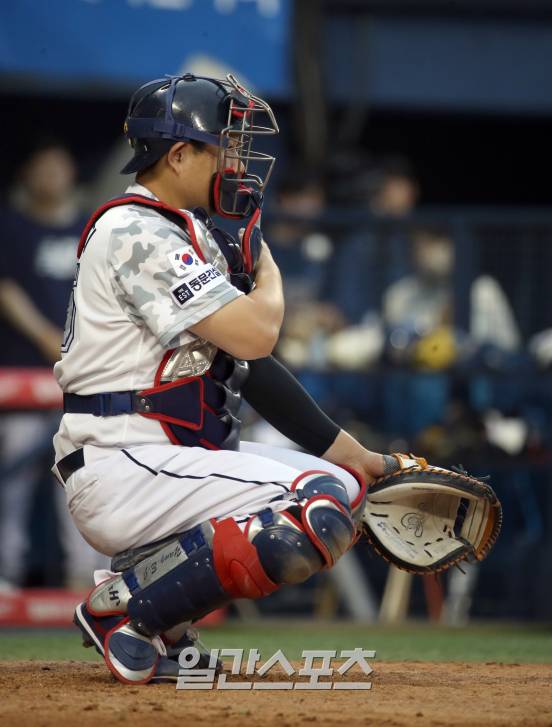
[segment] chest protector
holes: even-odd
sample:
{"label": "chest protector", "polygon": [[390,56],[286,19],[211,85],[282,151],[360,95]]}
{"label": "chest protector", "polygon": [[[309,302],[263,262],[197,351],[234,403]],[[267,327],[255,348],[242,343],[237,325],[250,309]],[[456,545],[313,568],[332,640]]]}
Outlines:
{"label": "chest protector", "polygon": [[[65,394],[65,411],[91,413],[100,416],[112,416],[125,413],[136,413],[159,422],[169,440],[175,445],[200,446],[209,449],[238,449],[241,423],[238,416],[241,399],[240,390],[248,376],[248,364],[218,349],[212,344],[198,340],[198,345],[167,351],[159,365],[152,387],[140,391],[110,392],[88,396]],[[92,214],[81,236],[77,257],[82,256],[90,232],[100,217],[111,208],[131,204],[153,209],[183,230],[189,239],[198,257],[205,263],[205,256],[198,242],[192,218],[184,212],[142,195],[129,194],[110,200]],[[197,210],[197,216],[208,228],[228,263],[232,284],[244,292],[248,293],[252,285],[250,261],[244,259],[241,246],[228,234],[216,227],[203,210]]]}

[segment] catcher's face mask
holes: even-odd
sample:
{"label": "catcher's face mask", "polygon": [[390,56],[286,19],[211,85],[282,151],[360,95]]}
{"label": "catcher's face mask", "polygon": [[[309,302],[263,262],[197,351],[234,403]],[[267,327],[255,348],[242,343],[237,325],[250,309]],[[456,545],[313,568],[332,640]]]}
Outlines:
{"label": "catcher's face mask", "polygon": [[212,206],[216,213],[226,217],[238,219],[251,216],[260,205],[263,192],[269,180],[276,158],[257,149],[258,137],[276,134],[280,131],[272,110],[267,102],[253,95],[242,86],[233,75],[229,74],[225,81],[218,81],[227,89],[229,101],[227,124],[220,134],[218,164],[212,183]]}
{"label": "catcher's face mask", "polygon": [[153,164],[170,149],[172,142],[194,140],[218,147],[217,171],[213,177],[210,192],[212,209],[218,214],[236,219],[252,216],[260,206],[263,192],[269,179],[276,158],[257,149],[259,137],[278,133],[278,126],[269,104],[247,91],[231,73],[223,80],[186,74],[153,81],[143,85],[133,95],[130,101],[124,129],[134,151],[134,156],[124,168],[121,173],[136,173]]}

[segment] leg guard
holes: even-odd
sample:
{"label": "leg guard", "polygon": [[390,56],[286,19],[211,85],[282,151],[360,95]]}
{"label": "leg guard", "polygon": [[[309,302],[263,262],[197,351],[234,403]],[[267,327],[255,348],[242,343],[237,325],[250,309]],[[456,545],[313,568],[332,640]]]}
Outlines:
{"label": "leg guard", "polygon": [[293,483],[292,490],[295,498],[284,512],[274,512],[268,508],[250,518],[243,532],[232,518],[209,522],[170,539],[153,552],[135,565],[127,568],[120,574],[96,587],[88,597],[87,608],[94,615],[102,616],[127,613],[133,628],[149,636],[157,635],[186,620],[195,620],[236,598],[257,598],[268,595],[285,583],[299,583],[325,567],[331,567],[355,541],[355,529],[345,488],[333,475],[317,472],[304,474]]}
{"label": "leg guard", "polygon": [[148,635],[157,635],[184,621],[195,619],[225,604],[230,600],[215,571],[213,560],[213,541],[215,528],[213,523],[206,523],[191,530],[169,539],[156,550],[148,546],[149,555],[135,565],[127,568],[120,574],[102,583],[93,590],[87,600],[87,608],[94,615],[128,614],[131,622],[137,630]]}

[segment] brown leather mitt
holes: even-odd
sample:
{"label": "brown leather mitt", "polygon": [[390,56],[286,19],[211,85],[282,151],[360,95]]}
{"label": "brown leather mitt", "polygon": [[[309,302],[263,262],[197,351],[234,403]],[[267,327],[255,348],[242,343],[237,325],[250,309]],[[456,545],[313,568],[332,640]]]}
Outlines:
{"label": "brown leather mitt", "polygon": [[447,469],[431,466],[422,458],[411,455],[395,454],[400,467],[393,473],[379,478],[369,487],[362,523],[364,533],[377,553],[398,568],[417,574],[426,574],[445,570],[463,560],[483,560],[489,553],[499,534],[502,520],[502,508],[491,486],[486,482],[471,476],[461,468]]}

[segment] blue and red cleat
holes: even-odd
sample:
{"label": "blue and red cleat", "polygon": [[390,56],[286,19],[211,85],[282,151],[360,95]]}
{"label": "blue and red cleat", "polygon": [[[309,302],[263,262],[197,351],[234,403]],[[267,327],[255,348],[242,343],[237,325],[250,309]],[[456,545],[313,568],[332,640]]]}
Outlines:
{"label": "blue and red cleat", "polygon": [[94,646],[103,657],[108,667],[117,680],[129,684],[143,684],[151,682],[156,673],[160,655],[152,640],[136,631],[131,625],[127,617],[122,615],[101,617],[93,616],[89,611],[84,602],[77,606],[74,616],[74,622],[83,633],[83,645],[87,647]]}
{"label": "blue and red cleat", "polygon": [[[192,646],[200,651],[200,659],[197,668],[208,668],[210,655],[202,645],[195,629],[191,628],[174,644],[165,646],[166,655],[160,653],[153,640],[136,631],[129,622],[128,617],[124,615],[106,616],[101,617],[92,615],[84,602],[75,607],[74,622],[83,635],[83,647],[94,647],[103,657],[109,669],[117,680],[126,684],[164,683],[177,681],[179,674],[178,656],[182,649]],[[217,660],[216,672],[222,671],[222,663]]]}

